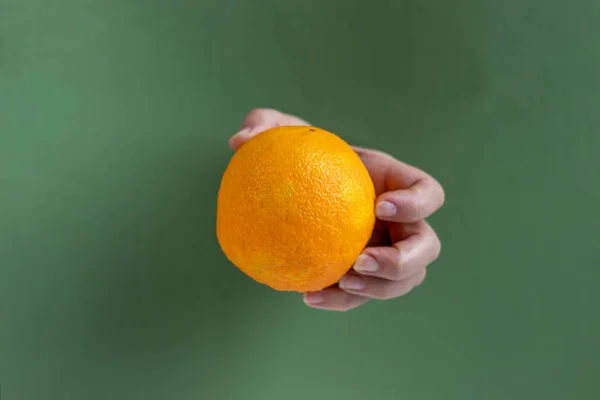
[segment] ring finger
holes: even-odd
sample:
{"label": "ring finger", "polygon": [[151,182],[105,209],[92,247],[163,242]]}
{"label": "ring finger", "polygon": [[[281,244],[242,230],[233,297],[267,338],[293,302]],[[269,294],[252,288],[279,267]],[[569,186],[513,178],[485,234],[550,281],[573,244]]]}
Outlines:
{"label": "ring finger", "polygon": [[435,232],[427,222],[422,221],[406,226],[401,229],[410,233],[391,246],[385,247],[369,247],[358,257],[353,269],[360,274],[395,281],[402,280],[414,275],[420,270],[437,259],[440,253],[441,247],[440,241]]}

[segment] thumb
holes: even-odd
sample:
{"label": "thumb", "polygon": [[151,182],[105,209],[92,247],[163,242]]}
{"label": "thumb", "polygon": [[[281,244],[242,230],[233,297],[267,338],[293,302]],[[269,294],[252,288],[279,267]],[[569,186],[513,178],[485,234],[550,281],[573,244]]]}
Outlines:
{"label": "thumb", "polygon": [[246,115],[242,123],[241,130],[229,139],[229,144],[232,149],[236,150],[253,137],[266,130],[280,126],[308,126],[309,123],[295,116],[283,113],[273,109],[263,108],[259,108],[253,110]]}

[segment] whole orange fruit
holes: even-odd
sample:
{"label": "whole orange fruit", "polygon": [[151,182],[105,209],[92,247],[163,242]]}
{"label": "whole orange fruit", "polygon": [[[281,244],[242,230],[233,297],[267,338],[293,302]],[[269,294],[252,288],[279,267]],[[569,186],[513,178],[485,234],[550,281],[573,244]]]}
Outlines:
{"label": "whole orange fruit", "polygon": [[218,196],[217,221],[217,237],[223,251],[231,262],[250,277],[277,290],[303,292],[320,290],[337,282],[350,268],[369,240],[375,223],[374,209],[375,191],[369,173],[354,150],[338,136],[322,129],[306,126],[285,126],[268,130],[254,137],[239,148],[232,158],[223,176]]}

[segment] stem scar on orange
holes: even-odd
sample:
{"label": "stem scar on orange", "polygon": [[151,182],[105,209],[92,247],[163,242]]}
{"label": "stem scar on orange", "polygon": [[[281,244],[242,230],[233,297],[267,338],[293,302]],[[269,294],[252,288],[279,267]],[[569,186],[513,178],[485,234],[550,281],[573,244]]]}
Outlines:
{"label": "stem scar on orange", "polygon": [[251,278],[276,290],[302,292],[319,290],[336,283],[351,267],[370,239],[375,222],[374,208],[375,196],[374,186],[367,170],[358,156],[348,144],[333,133],[312,126],[287,126],[270,129],[256,136],[240,147],[233,156],[224,173],[218,195],[217,214],[217,237],[222,250],[229,260]]}

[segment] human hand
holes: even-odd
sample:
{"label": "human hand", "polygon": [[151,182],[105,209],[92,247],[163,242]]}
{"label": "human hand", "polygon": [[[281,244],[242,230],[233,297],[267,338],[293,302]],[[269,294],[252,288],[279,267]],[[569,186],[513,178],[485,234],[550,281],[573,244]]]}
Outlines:
{"label": "human hand", "polygon": [[[403,296],[425,280],[427,266],[438,258],[441,248],[440,241],[433,229],[425,220],[442,206],[445,195],[442,187],[433,177],[380,151],[354,147],[369,172],[374,184],[377,196],[375,211],[377,219],[371,239],[351,270],[335,285],[316,292],[304,293],[304,300],[307,305],[316,308],[340,311],[345,311],[355,308],[371,299],[385,300]],[[309,125],[306,121],[294,116],[270,109],[255,109],[246,115],[240,131],[228,141],[234,151],[254,136],[268,129],[280,126],[297,125]]]}

